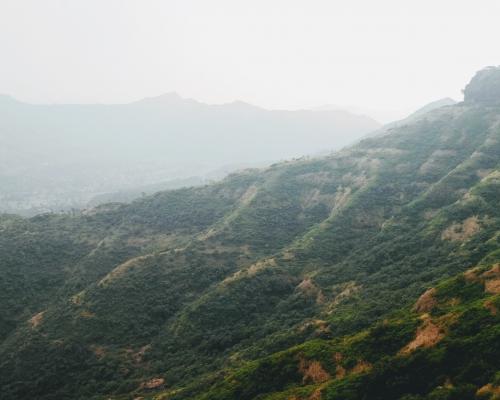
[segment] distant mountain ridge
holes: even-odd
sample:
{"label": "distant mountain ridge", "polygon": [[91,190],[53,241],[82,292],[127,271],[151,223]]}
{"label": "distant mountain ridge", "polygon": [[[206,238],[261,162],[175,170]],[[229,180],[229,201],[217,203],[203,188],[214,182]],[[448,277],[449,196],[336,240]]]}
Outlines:
{"label": "distant mountain ridge", "polygon": [[196,176],[201,177],[225,166],[245,163],[264,164],[278,160],[302,156],[324,150],[335,150],[353,142],[368,132],[379,127],[378,123],[367,117],[354,115],[347,112],[271,111],[240,102],[217,105],[209,105],[190,99],[184,99],[174,92],[126,104],[107,105],[99,104],[38,105],[23,103],[5,95],[0,102],[0,142],[6,154],[0,162],[0,211],[19,212],[30,207],[36,212],[83,207],[91,197],[108,192],[132,190],[136,187]]}

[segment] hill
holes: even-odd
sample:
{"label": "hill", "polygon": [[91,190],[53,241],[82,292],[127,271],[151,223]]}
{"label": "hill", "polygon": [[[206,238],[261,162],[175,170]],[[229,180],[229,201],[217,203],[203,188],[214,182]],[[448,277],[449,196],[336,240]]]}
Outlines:
{"label": "hill", "polygon": [[0,211],[31,215],[43,212],[85,208],[89,200],[114,192],[136,193],[159,184],[174,186],[176,181],[195,178],[202,181],[214,172],[223,168],[233,171],[246,164],[257,166],[266,165],[277,160],[302,156],[324,150],[336,150],[356,140],[380,125],[370,118],[341,111],[269,111],[241,102],[218,105],[205,104],[170,93],[128,104],[102,105],[40,105],[26,104],[6,96],[0,97]]}
{"label": "hill", "polygon": [[247,364],[242,368],[228,372],[226,376],[209,389],[198,396],[191,397],[199,388],[188,388],[176,393],[166,392],[166,398],[227,399],[251,399],[256,398],[269,400],[288,399],[328,400],[361,399],[454,399],[497,398],[500,391],[500,363],[498,359],[500,332],[500,264],[478,267],[445,281],[423,293],[415,305],[395,313],[391,317],[355,334],[329,340],[316,339]]}
{"label": "hill", "polygon": [[109,204],[75,215],[43,215],[28,219],[5,215],[0,221],[0,392],[5,399],[184,399],[463,399],[497,395],[499,383],[498,263],[500,256],[500,109],[496,105],[465,102],[429,112],[417,120],[323,158],[296,160],[234,174],[212,185],[162,192],[125,204]]}
{"label": "hill", "polygon": [[383,135],[388,133],[392,129],[396,127],[401,127],[408,124],[412,123],[421,118],[426,114],[437,109],[444,107],[451,106],[457,103],[457,102],[450,98],[443,98],[427,104],[409,115],[409,116],[401,120],[394,121],[384,125],[379,129],[368,134],[367,137],[371,137]]}

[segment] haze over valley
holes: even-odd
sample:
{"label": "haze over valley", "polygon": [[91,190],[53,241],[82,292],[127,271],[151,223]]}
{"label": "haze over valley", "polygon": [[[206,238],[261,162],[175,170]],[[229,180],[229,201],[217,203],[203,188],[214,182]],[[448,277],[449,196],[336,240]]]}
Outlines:
{"label": "haze over valley", "polygon": [[500,4],[497,0],[403,2],[396,0],[256,0],[249,2],[230,0],[1,0],[0,9],[0,105],[0,400],[500,400],[500,63],[498,55]]}
{"label": "haze over valley", "polygon": [[262,167],[277,161],[341,149],[381,126],[370,117],[337,110],[329,111],[270,111],[238,101],[228,104],[210,105],[182,98],[174,92],[160,96],[122,105],[37,105],[22,103],[8,96],[0,97],[0,140],[2,153],[0,175],[0,211],[31,215],[42,212],[57,212],[84,208],[106,200],[130,200],[144,193],[151,193],[163,189],[202,184],[222,178],[229,172],[249,167]]}

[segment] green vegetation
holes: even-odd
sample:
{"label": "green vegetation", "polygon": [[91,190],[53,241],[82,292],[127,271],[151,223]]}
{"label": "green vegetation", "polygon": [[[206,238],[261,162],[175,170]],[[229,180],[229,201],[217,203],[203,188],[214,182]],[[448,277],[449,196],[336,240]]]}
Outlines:
{"label": "green vegetation", "polygon": [[[267,169],[243,171],[213,185],[158,193],[127,205],[110,204],[76,215],[43,215],[29,219],[0,216],[0,391],[2,399],[152,399],[247,400],[390,399],[457,399],[494,398],[500,385],[499,310],[495,264],[500,261],[500,132],[497,122],[499,109],[463,103],[433,111],[405,126],[397,126],[384,136],[366,139],[357,145],[324,158],[278,163]],[[435,287],[427,303],[414,308],[415,301],[430,287]]]}

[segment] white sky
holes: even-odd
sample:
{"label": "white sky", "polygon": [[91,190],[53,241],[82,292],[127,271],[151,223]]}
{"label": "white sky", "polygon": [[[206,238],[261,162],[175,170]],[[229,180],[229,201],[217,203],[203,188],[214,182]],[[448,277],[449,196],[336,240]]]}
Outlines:
{"label": "white sky", "polygon": [[485,66],[500,64],[500,1],[496,0],[329,0],[25,0],[0,0],[0,92],[31,102],[102,102],[126,102],[171,91],[209,103],[222,103],[238,99],[268,108],[304,108],[330,104],[341,106],[356,106],[380,120],[396,118],[431,101],[447,96],[461,100],[460,91],[475,71]]}

